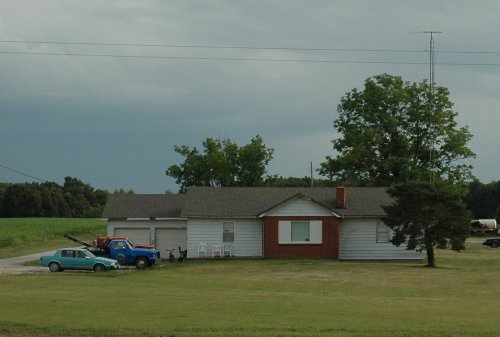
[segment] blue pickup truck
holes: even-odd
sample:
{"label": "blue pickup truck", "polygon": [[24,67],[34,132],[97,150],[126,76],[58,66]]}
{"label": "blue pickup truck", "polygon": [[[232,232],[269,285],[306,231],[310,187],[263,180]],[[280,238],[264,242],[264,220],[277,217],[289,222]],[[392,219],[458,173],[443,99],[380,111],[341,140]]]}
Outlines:
{"label": "blue pickup truck", "polygon": [[86,249],[90,251],[97,256],[100,256],[116,260],[118,261],[120,265],[135,265],[137,268],[142,269],[155,265],[160,259],[160,251],[155,249],[141,248],[137,248],[129,239],[109,239],[101,246],[91,245],[85,242],[65,234],[65,237],[80,244],[84,245]]}
{"label": "blue pickup truck", "polygon": [[122,265],[134,265],[138,268],[141,269],[155,265],[160,259],[160,251],[155,249],[137,248],[130,242],[128,240],[120,239],[117,239],[111,240],[104,246],[104,254],[100,255],[117,260]]}

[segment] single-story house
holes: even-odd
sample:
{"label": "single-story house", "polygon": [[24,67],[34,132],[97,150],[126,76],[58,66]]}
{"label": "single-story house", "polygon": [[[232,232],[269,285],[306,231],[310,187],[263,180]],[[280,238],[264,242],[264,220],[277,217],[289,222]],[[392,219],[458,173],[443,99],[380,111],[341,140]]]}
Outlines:
{"label": "single-story house", "polygon": [[138,194],[111,195],[101,217],[108,220],[108,235],[128,236],[138,243],[152,243],[165,255],[166,251],[179,247],[187,250],[188,258],[199,257],[199,243],[206,243],[209,257],[213,248],[225,244],[231,246],[231,255],[235,257],[339,259],[344,260],[380,260],[389,259],[422,260],[422,252],[407,250],[405,246],[396,247],[390,243],[391,231],[380,219],[386,215],[381,206],[390,204],[391,200],[385,188],[373,187],[301,188],[258,187],[193,187],[183,194],[142,195]]}

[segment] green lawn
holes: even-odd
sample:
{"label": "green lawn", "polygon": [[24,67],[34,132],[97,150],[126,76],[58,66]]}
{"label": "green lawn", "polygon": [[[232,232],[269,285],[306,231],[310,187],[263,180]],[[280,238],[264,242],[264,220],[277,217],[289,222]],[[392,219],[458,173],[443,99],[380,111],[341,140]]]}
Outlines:
{"label": "green lawn", "polygon": [[0,258],[5,258],[15,256],[24,255],[51,250],[59,247],[76,245],[62,236],[65,234],[73,234],[82,239],[90,241],[98,236],[106,233],[106,222],[100,219],[64,218],[0,218]]}
{"label": "green lawn", "polygon": [[467,243],[467,250],[462,252],[437,251],[438,268],[428,269],[418,263],[402,262],[361,262],[258,260],[218,260],[168,264],[146,271],[127,269],[101,274],[84,272],[40,273],[20,275],[0,275],[0,335],[29,337],[34,336],[208,336],[212,337],[235,336],[450,336],[498,336],[500,331],[500,249],[487,248],[477,243]]}

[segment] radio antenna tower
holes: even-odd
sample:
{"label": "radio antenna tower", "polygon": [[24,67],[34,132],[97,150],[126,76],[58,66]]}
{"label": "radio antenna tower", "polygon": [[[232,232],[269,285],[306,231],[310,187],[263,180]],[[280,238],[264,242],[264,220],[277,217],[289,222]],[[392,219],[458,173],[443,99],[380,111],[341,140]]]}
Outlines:
{"label": "radio antenna tower", "polygon": [[429,179],[432,184],[434,184],[434,170],[433,170],[435,138],[433,121],[434,122],[433,110],[434,106],[434,94],[435,74],[435,70],[436,56],[434,34],[441,34],[444,32],[438,31],[431,31],[424,31],[421,33],[430,35],[429,48],[429,98],[429,135],[430,133],[429,142]]}
{"label": "radio antenna tower", "polygon": [[433,88],[435,81],[435,70],[436,56],[435,45],[434,34],[441,34],[444,32],[438,31],[425,31],[422,33],[426,34],[430,34],[429,51],[429,82],[431,90],[433,93]]}

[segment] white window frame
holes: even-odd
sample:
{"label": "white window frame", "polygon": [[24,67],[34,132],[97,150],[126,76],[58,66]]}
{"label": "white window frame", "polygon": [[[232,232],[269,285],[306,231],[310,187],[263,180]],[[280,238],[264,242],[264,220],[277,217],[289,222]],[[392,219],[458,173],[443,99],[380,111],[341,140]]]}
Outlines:
{"label": "white window frame", "polygon": [[[323,224],[322,220],[299,220],[295,221],[285,220],[279,220],[278,223],[278,243],[281,244],[322,244],[322,236]],[[309,241],[292,241],[292,237],[291,232],[292,222],[309,222]]]}
{"label": "white window frame", "polygon": [[376,230],[376,242],[379,243],[389,243],[391,239],[391,232],[390,228],[380,221],[377,221]]}

